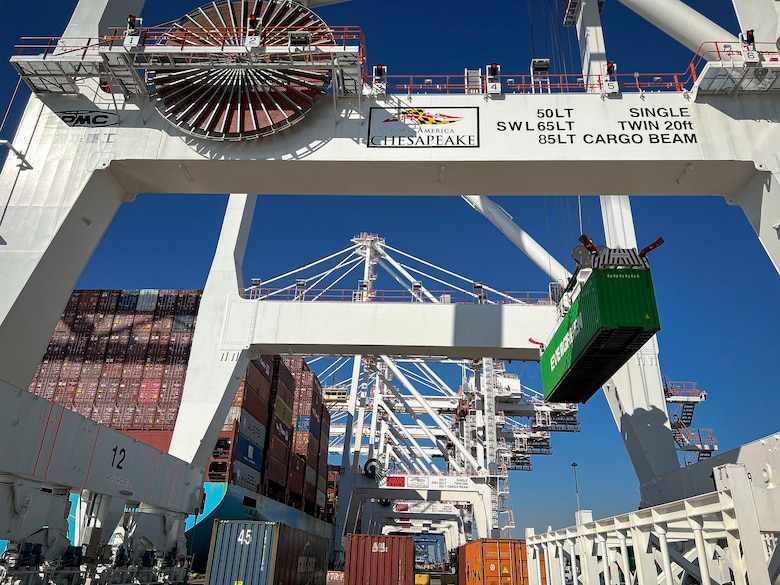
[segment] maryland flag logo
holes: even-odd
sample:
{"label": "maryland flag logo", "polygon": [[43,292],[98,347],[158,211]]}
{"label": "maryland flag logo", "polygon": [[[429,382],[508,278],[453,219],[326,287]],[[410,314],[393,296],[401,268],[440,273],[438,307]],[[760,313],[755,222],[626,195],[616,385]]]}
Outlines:
{"label": "maryland flag logo", "polygon": [[423,109],[418,109],[413,108],[399,111],[396,116],[383,120],[383,123],[390,122],[395,122],[414,123],[424,125],[432,125],[451,124],[459,122],[463,117],[457,116],[451,116],[439,113],[430,112]]}

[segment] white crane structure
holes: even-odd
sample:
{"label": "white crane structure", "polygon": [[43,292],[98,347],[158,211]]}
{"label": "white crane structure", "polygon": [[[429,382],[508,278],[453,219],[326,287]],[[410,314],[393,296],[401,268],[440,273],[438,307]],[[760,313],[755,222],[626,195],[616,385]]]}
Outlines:
{"label": "white crane structure", "polygon": [[[34,574],[41,558],[59,556],[67,544],[60,532],[65,493],[80,492],[85,503],[77,542],[98,555],[122,522],[133,562],[153,549],[179,562],[184,515],[198,508],[202,471],[249,359],[261,353],[350,356],[354,359],[344,426],[345,486],[352,499],[365,501],[363,527],[375,529],[393,516],[383,500],[443,506],[418,528],[443,531],[452,546],[471,530],[479,537],[496,533],[503,472],[543,445],[552,420],[538,430],[502,420],[545,416],[540,404],[504,396],[494,360],[539,360],[539,346],[528,339],[548,340],[560,315],[554,304],[492,303],[470,284],[476,303],[444,302],[398,261],[365,244],[361,283],[344,303],[300,302],[308,284],[288,299],[262,298],[244,284],[241,266],[258,189],[277,194],[464,196],[535,260],[555,283],[568,273],[485,198],[492,195],[600,195],[609,248],[637,248],[628,195],[720,195],[741,208],[776,268],[780,269],[779,3],[772,0],[732,0],[743,32],[738,39],[677,0],[619,0],[696,53],[698,58],[685,76],[622,76],[609,67],[597,0],[568,0],[566,22],[576,26],[581,44],[582,75],[554,75],[540,64],[529,76],[473,75],[395,80],[381,71],[367,72],[360,30],[326,25],[311,9],[329,1],[243,0],[211,2],[162,27],[146,27],[140,17],[126,24],[128,11],[141,16],[144,0],[80,0],[61,38],[22,42],[11,62],[32,92],[8,151],[0,178],[4,206],[0,222],[0,410],[7,418],[0,453],[0,533],[12,539]],[[141,193],[232,193],[204,293],[171,455],[153,451],[25,393],[71,291],[120,206]],[[566,563],[582,585],[626,581],[680,583],[690,576],[701,582],[766,585],[780,574],[777,435],[679,469],[658,362],[657,344],[651,339],[603,388],[640,484],[642,510],[595,521],[583,510],[575,527],[527,537],[533,584],[544,570],[551,585],[563,585]],[[450,413],[455,396],[427,397],[407,374],[404,359],[428,356],[469,360],[475,385],[464,384],[465,417]],[[372,298],[372,263],[385,263],[415,302],[394,303]],[[347,505],[340,514],[337,542],[357,524],[357,506]],[[149,477],[162,478],[176,498],[166,499],[156,484],[141,492]],[[115,582],[136,578],[118,568]],[[56,454],[74,455],[63,466]]]}

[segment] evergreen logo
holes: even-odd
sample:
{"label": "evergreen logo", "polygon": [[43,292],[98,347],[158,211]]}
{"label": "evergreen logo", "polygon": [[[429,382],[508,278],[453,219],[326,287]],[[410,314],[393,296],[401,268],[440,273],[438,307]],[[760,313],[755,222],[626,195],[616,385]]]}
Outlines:
{"label": "evergreen logo", "polygon": [[583,322],[582,314],[578,314],[575,320],[571,325],[558,346],[551,356],[550,361],[550,368],[552,372],[556,367],[563,356],[569,349],[574,339],[579,333],[582,328]]}

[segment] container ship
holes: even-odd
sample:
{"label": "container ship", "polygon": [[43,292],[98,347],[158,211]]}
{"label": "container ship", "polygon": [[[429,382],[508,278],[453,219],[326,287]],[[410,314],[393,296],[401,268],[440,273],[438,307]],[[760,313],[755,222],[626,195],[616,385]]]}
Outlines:
{"label": "container ship", "polygon": [[[29,389],[36,394],[163,451],[168,451],[177,419],[202,290],[74,290]],[[262,356],[249,363],[206,469],[205,500],[202,513],[189,519],[188,542],[196,570],[206,560],[214,519],[242,519],[280,522],[332,540],[335,511],[338,468],[328,465],[330,414],[323,402],[321,384],[302,357]]]}

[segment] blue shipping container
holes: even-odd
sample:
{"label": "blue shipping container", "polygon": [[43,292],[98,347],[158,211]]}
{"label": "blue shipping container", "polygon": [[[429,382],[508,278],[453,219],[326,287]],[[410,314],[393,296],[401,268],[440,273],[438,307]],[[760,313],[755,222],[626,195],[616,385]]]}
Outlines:
{"label": "blue shipping container", "polygon": [[262,472],[262,462],[263,450],[259,447],[240,434],[237,435],[234,451],[234,459],[251,467]]}
{"label": "blue shipping container", "polygon": [[241,583],[245,585],[301,585],[326,582],[328,540],[279,523],[242,521],[215,520],[206,577],[206,585],[224,585]]}
{"label": "blue shipping container", "polygon": [[300,431],[310,431],[311,417],[309,416],[305,416],[299,415],[297,421],[296,429]]}
{"label": "blue shipping container", "polygon": [[315,439],[319,441],[321,432],[320,425],[312,418],[311,422],[310,423],[310,429],[309,427],[310,432]]}

